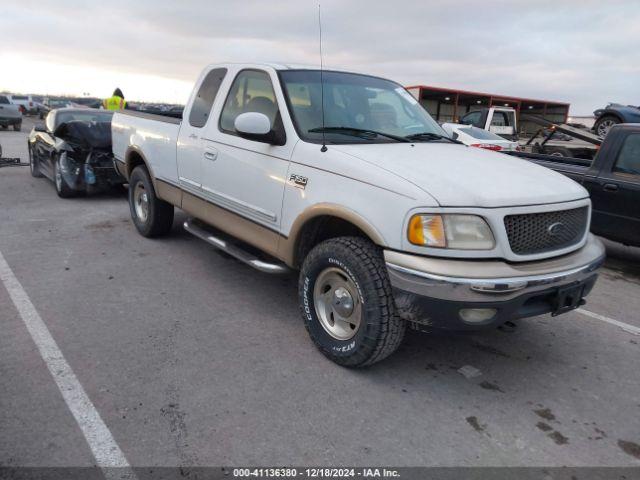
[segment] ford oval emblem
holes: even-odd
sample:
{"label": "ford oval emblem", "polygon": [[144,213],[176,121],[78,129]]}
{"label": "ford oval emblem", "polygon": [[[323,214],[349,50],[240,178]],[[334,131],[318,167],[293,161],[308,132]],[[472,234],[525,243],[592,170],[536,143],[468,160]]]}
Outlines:
{"label": "ford oval emblem", "polygon": [[547,228],[549,235],[553,236],[557,236],[561,234],[565,231],[566,227],[564,223],[558,222],[556,222],[552,224]]}

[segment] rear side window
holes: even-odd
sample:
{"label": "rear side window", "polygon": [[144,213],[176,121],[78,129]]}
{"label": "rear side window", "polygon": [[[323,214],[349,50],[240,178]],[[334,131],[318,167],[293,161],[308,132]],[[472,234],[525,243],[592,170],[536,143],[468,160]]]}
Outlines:
{"label": "rear side window", "polygon": [[227,71],[225,68],[220,68],[211,70],[204,79],[193,102],[189,116],[189,122],[191,126],[200,128],[206,124],[218,91]]}
{"label": "rear side window", "polygon": [[10,103],[7,97],[5,96],[0,96],[0,104],[8,104]]}
{"label": "rear side window", "polygon": [[616,172],[629,174],[640,175],[640,134],[629,134],[626,138],[617,158],[613,171]]}

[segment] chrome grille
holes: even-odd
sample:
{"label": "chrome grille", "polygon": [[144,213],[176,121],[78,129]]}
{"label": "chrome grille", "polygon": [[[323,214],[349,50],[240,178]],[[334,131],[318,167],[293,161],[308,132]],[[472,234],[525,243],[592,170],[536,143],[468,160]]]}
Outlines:
{"label": "chrome grille", "polygon": [[584,237],[588,222],[589,206],[567,210],[527,214],[509,215],[504,217],[504,222],[511,249],[515,254],[528,255],[542,253],[566,248],[576,244]]}

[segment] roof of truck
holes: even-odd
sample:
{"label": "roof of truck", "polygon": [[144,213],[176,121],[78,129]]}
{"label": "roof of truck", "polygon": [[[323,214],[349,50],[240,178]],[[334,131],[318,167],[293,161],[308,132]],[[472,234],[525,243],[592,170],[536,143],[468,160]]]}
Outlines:
{"label": "roof of truck", "polygon": [[[223,63],[218,63],[209,65],[209,69],[214,66],[221,67],[234,65],[235,66],[239,65],[246,66],[256,66],[269,67],[278,70],[320,70],[320,65],[286,63],[270,62],[225,62]],[[361,73],[351,70],[346,70],[339,68],[322,66],[325,71],[335,71],[351,73]]]}

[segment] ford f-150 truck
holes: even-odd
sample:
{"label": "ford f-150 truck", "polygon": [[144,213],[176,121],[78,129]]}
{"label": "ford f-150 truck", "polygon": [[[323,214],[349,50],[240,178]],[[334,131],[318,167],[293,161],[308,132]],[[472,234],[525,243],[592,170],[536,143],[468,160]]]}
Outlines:
{"label": "ford f-150 truck", "polygon": [[603,245],[589,233],[591,205],[587,190],[567,177],[532,163],[459,144],[450,138],[404,88],[392,81],[362,74],[269,64],[224,64],[209,66],[202,72],[180,119],[127,111],[115,112],[112,122],[113,151],[118,171],[128,179],[131,217],[139,233],[148,237],[163,235],[172,229],[174,206],[190,215],[183,228],[260,271],[272,273],[299,270],[299,301],[302,318],[313,342],[329,358],[344,366],[365,366],[385,358],[399,347],[407,326],[425,330],[440,326],[461,330],[496,327],[510,320],[548,313],[556,315],[580,306],[593,286],[604,257]]}

